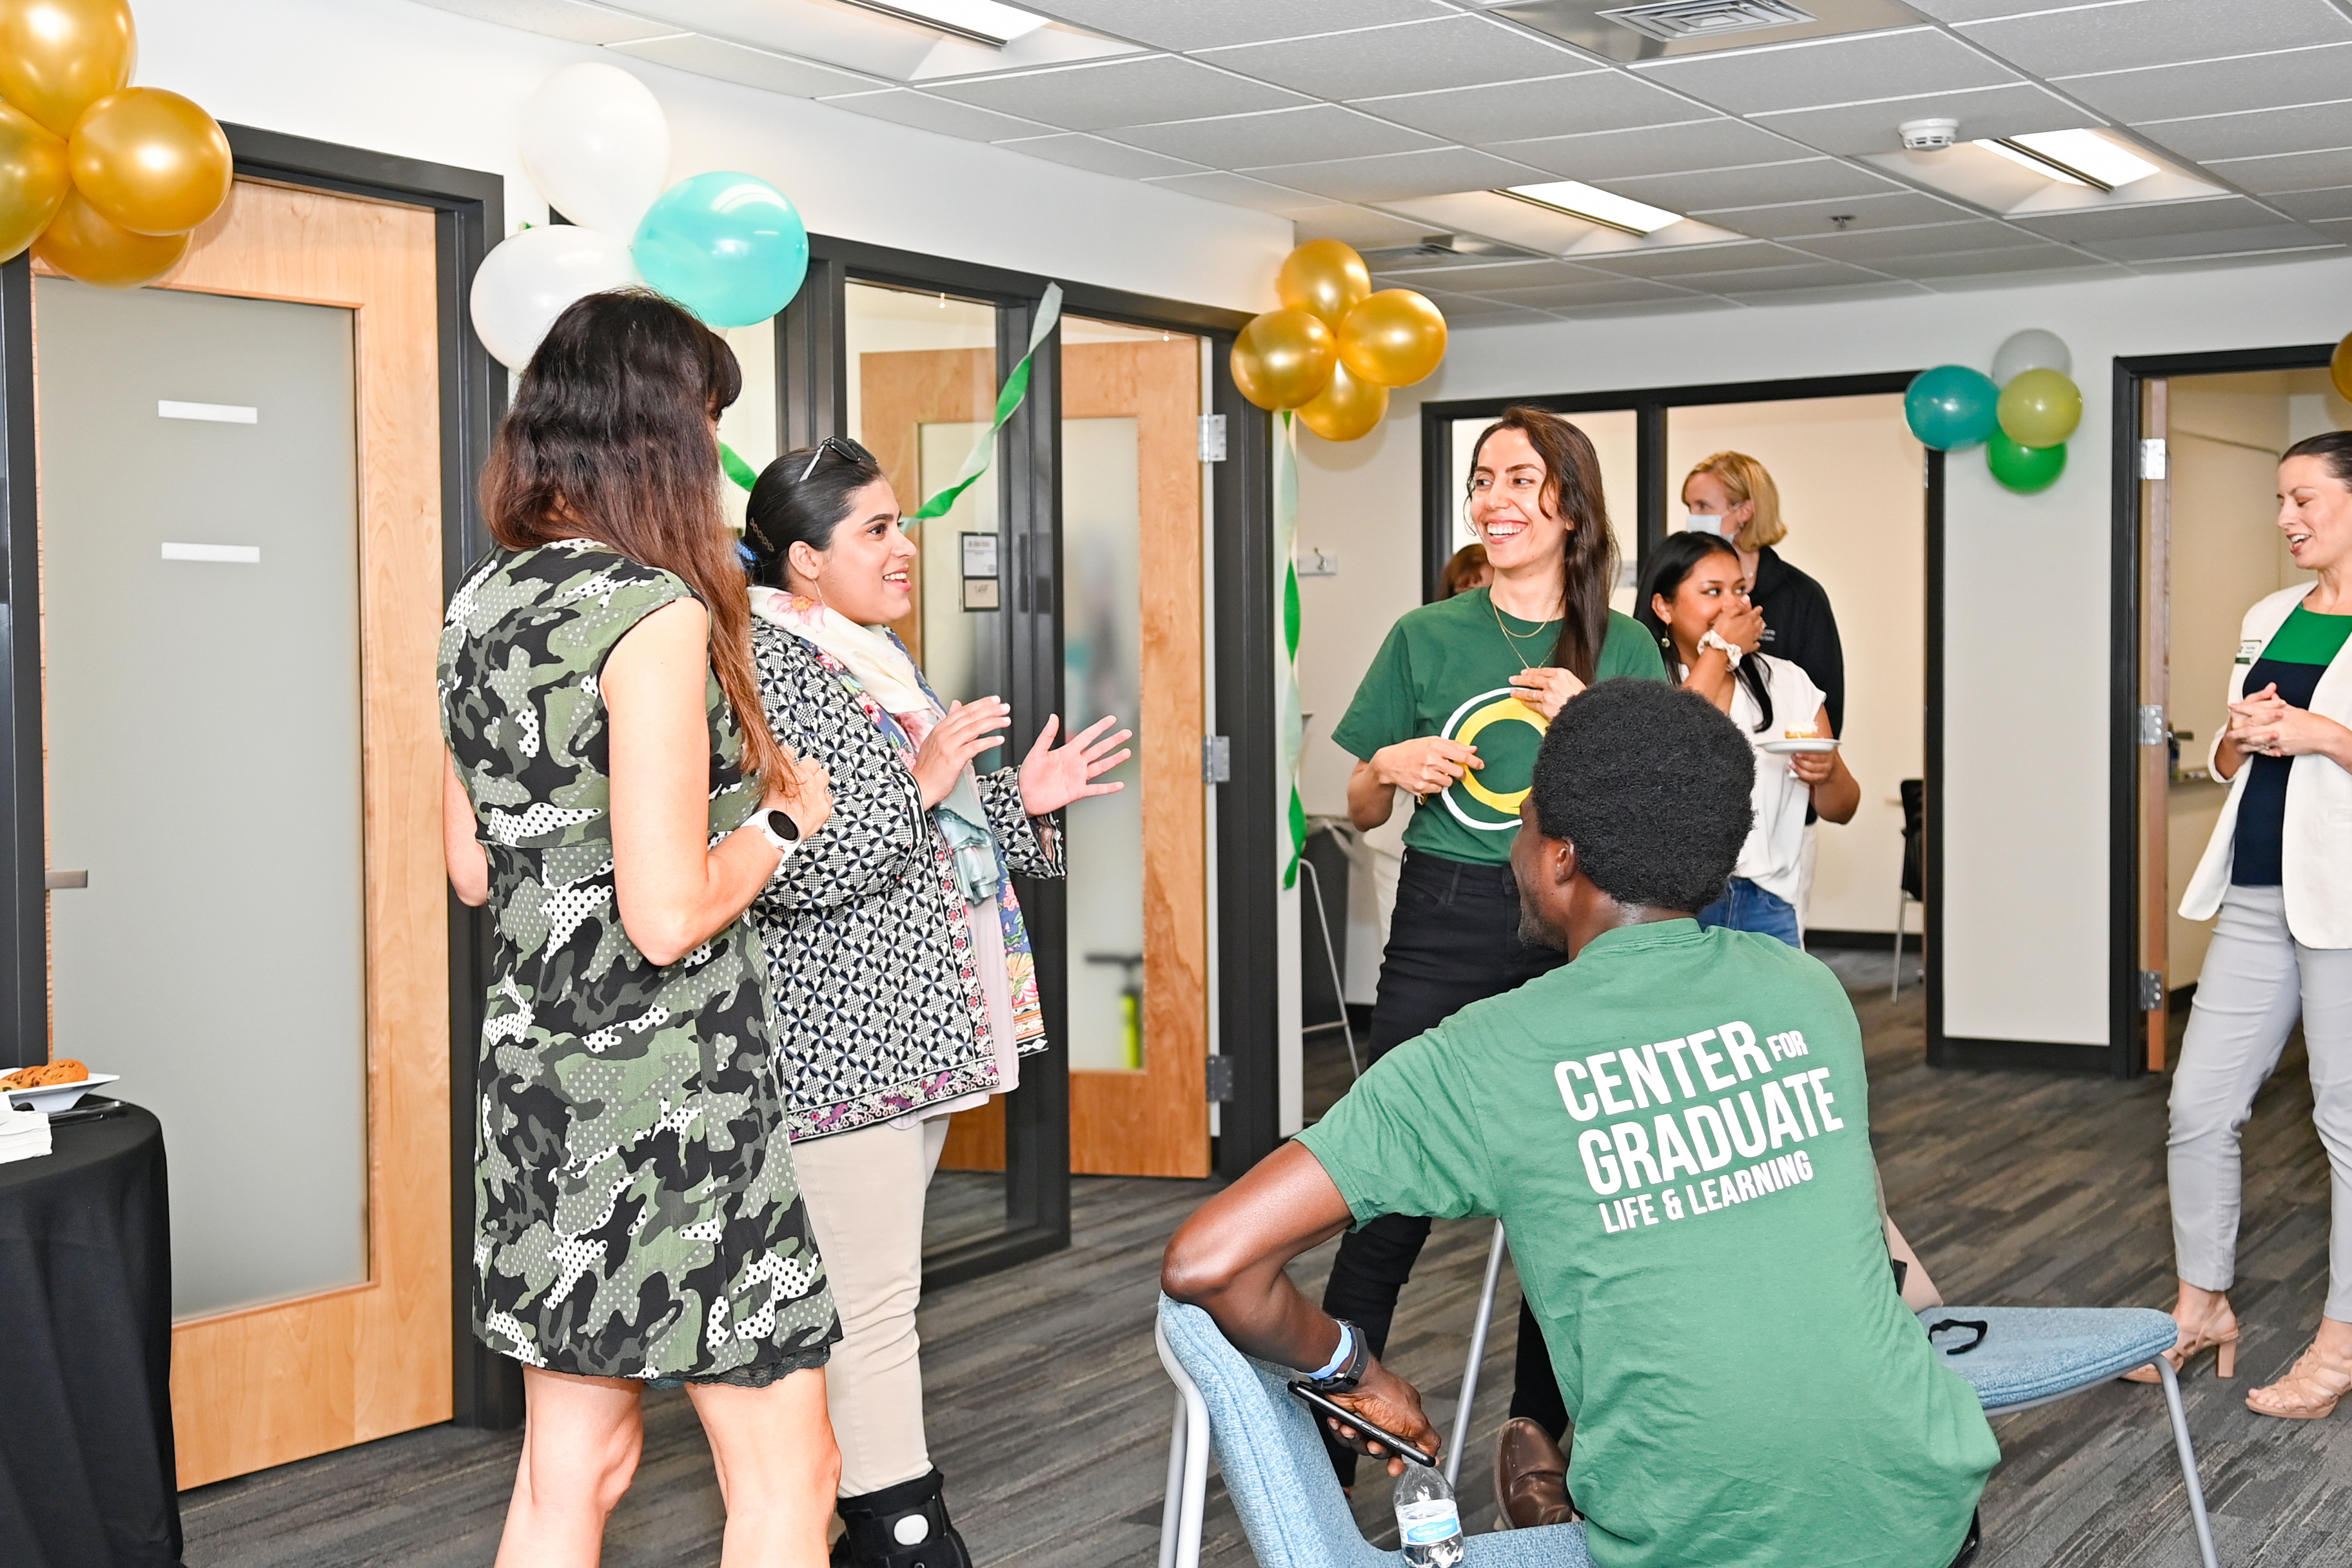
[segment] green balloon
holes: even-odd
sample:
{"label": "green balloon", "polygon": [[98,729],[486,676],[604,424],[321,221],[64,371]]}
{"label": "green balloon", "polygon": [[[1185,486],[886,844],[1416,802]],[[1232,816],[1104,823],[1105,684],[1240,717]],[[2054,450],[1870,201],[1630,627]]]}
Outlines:
{"label": "green balloon", "polygon": [[2032,449],[2058,447],[2073,434],[2082,417],[2083,401],[2079,389],[2064,374],[2052,368],[2034,368],[2018,374],[2001,390],[1996,410],[2000,431],[2020,445]]}
{"label": "green balloon", "polygon": [[1985,447],[1988,467],[1998,482],[2013,492],[2023,494],[2036,493],[2050,487],[2062,475],[2066,464],[2066,448],[2063,443],[2042,447],[2025,447],[2000,431],[1989,437]]}

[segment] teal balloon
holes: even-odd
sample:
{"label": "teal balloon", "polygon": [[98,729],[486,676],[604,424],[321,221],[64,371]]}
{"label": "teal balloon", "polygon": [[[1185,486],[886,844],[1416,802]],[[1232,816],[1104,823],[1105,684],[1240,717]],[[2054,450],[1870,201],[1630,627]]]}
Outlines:
{"label": "teal balloon", "polygon": [[1997,431],[2000,389],[1990,378],[1969,367],[1947,364],[1921,372],[1906,389],[1905,405],[1906,420],[1914,435],[1926,446],[1943,450],[1959,449],[1984,441]]}
{"label": "teal balloon", "polygon": [[2066,447],[2063,443],[2045,447],[2027,447],[1998,430],[1986,440],[1987,465],[1996,480],[2011,491],[2028,495],[2048,489],[2063,474],[2066,461]]}
{"label": "teal balloon", "polygon": [[656,199],[639,224],[631,248],[632,260],[647,284],[715,329],[751,325],[770,319],[791,300],[805,278],[809,253],[806,227],[793,204],[776,188],[753,175],[731,172],[710,172],[679,181]]}

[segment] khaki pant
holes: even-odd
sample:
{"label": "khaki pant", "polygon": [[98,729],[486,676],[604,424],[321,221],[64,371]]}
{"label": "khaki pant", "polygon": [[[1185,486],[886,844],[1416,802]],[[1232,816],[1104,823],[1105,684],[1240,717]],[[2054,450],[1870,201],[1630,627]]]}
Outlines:
{"label": "khaki pant", "polygon": [[949,1120],[942,1116],[907,1128],[886,1124],[793,1144],[793,1154],[802,1192],[845,1332],[825,1366],[830,1416],[843,1460],[838,1495],[856,1498],[920,1476],[931,1469],[925,1436],[916,1310],[919,1298],[925,1192],[944,1144]]}

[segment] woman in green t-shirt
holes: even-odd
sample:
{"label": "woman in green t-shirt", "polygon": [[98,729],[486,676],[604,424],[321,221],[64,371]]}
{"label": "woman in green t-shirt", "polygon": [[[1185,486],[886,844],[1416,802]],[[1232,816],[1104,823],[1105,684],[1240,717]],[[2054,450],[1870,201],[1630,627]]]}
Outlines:
{"label": "woman in green t-shirt", "polygon": [[[1514,406],[1483,433],[1473,453],[1465,514],[1488,555],[1492,583],[1409,612],[1392,628],[1333,735],[1358,760],[1349,783],[1349,815],[1360,830],[1389,821],[1400,789],[1416,799],[1370,1026],[1373,1059],[1473,1002],[1510,990],[1564,962],[1564,954],[1521,940],[1519,898],[1507,861],[1539,742],[1560,706],[1593,682],[1614,677],[1667,679],[1657,647],[1635,622],[1607,605],[1617,562],[1596,451],[1576,426],[1541,408]],[[1358,1325],[1377,1355],[1385,1348],[1397,1298],[1430,1229],[1428,1218],[1387,1215],[1343,1238],[1324,1300],[1326,1310]],[[1558,1440],[1568,1420],[1539,1331],[1523,1309],[1512,1415],[1529,1418]],[[1555,1476],[1546,1496],[1523,1500],[1532,1523],[1545,1506],[1565,1507],[1564,1487]],[[1343,1483],[1353,1479],[1354,1454],[1332,1446]]]}

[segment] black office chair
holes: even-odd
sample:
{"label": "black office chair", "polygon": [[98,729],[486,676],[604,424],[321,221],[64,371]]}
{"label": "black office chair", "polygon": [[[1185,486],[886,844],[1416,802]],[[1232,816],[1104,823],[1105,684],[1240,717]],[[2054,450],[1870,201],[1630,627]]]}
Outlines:
{"label": "black office chair", "polygon": [[1894,942],[1895,975],[1889,1000],[1900,999],[1906,910],[1911,902],[1924,903],[1924,782],[1916,778],[1900,781],[1899,791],[1904,817],[1903,834],[1904,845],[1899,880],[1896,928]]}

